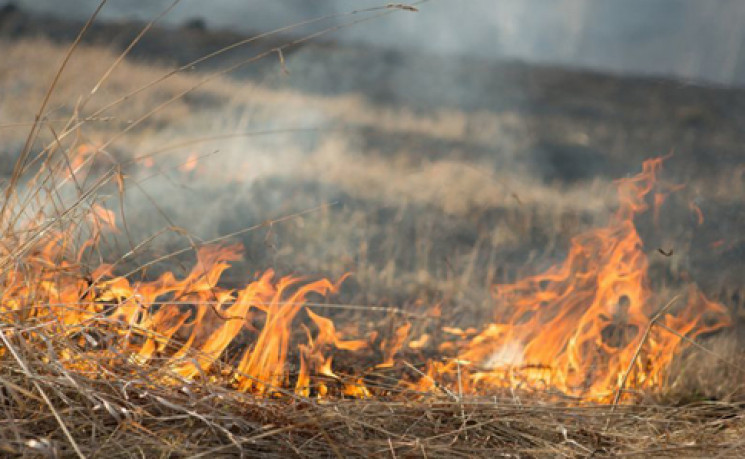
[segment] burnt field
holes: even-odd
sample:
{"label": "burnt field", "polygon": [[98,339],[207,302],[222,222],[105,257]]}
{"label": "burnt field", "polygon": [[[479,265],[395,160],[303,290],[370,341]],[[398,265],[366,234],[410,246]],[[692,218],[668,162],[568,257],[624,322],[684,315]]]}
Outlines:
{"label": "burnt field", "polygon": [[[248,36],[203,29],[197,21],[179,28],[152,27],[139,39],[143,23],[94,23],[83,36],[54,87],[40,123],[33,122],[61,60],[84,25],[6,9],[0,16],[0,164],[5,195],[3,252],[3,400],[13,435],[1,436],[0,447],[12,454],[87,455],[155,453],[178,456],[245,453],[272,456],[421,456],[488,455],[496,449],[525,455],[694,454],[741,454],[745,283],[745,89],[703,86],[674,80],[629,77],[512,62],[497,63],[334,43],[332,34],[298,44],[309,31],[273,35],[200,60]],[[300,276],[287,289],[309,294],[284,297],[276,283],[247,311],[237,312],[249,285],[263,286],[261,274],[270,269],[280,276]],[[577,328],[597,304],[598,335],[578,336],[587,366],[576,366],[570,338],[541,335],[553,327]],[[555,355],[542,362],[529,343],[555,338]],[[80,316],[52,308],[71,301],[84,306]],[[285,357],[261,351],[275,337]],[[227,325],[235,313],[246,323],[239,330]],[[507,323],[510,338],[488,334]],[[558,309],[543,317],[534,304]],[[132,301],[146,313],[130,312]],[[231,338],[214,345],[223,331]],[[302,284],[328,278],[330,284]]]}

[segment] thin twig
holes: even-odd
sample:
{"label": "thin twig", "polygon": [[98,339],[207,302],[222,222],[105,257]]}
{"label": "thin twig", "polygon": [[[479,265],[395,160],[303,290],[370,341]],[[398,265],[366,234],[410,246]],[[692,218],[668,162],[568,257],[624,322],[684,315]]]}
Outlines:
{"label": "thin twig", "polygon": [[[665,313],[679,300],[680,295],[676,295],[662,308],[651,318],[639,343],[631,360],[630,361],[615,395],[610,412],[612,414],[620,401],[621,395],[625,388],[629,376],[634,367],[642,349],[647,340],[652,328],[662,316]],[[610,423],[610,416],[608,420]]]}

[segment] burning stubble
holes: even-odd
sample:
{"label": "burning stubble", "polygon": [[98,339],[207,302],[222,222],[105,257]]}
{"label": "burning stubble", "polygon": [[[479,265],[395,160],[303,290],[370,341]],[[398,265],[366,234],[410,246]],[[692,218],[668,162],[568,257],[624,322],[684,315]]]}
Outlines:
{"label": "burning stubble", "polygon": [[[360,330],[322,316],[313,306],[319,299],[337,291],[343,280],[308,282],[296,277],[276,278],[271,269],[250,283],[233,288],[223,288],[221,280],[233,262],[241,260],[241,245],[206,245],[198,250],[197,259],[188,275],[182,278],[167,270],[151,281],[116,276],[112,265],[102,264],[86,275],[78,269],[86,252],[97,245],[102,233],[117,232],[115,213],[99,205],[92,206],[88,221],[95,230],[90,238],[73,251],[74,226],[63,232],[52,230],[33,241],[23,262],[7,276],[2,301],[4,314],[52,327],[56,332],[72,337],[86,354],[100,354],[110,360],[123,359],[147,366],[159,362],[163,384],[176,384],[179,379],[205,378],[249,393],[271,395],[294,390],[298,395],[323,397],[383,395],[396,390],[432,391],[436,388],[463,394],[487,394],[502,389],[551,390],[586,400],[608,401],[621,390],[659,390],[665,386],[670,365],[682,345],[680,336],[690,339],[728,327],[732,322],[725,307],[706,298],[692,283],[680,308],[658,311],[663,301],[650,286],[647,257],[633,219],[648,210],[658,190],[667,190],[658,181],[663,159],[645,161],[641,174],[616,182],[620,205],[606,226],[574,236],[565,261],[539,274],[495,287],[497,319],[456,340],[427,340],[421,345],[417,336],[410,336],[411,323],[359,335]],[[104,330],[113,348],[96,349],[85,337]],[[397,365],[401,358],[424,368],[423,376],[414,379]],[[81,146],[71,161],[81,180],[80,168],[91,149]],[[376,381],[375,374],[385,367],[397,373],[396,383]],[[73,358],[61,362],[74,368],[82,363]],[[416,361],[417,355],[438,355],[425,361]],[[437,310],[423,310],[424,315],[435,319]],[[193,167],[180,169],[181,174],[193,173]],[[658,319],[662,326],[645,330]]]}
{"label": "burning stubble", "polygon": [[[110,415],[117,431],[152,428],[151,421],[177,423],[177,435],[204,431],[184,429],[184,422],[206,423],[215,436],[227,435],[234,448],[285,433],[295,453],[320,440],[340,457],[338,438],[365,428],[381,436],[385,452],[413,447],[416,455],[435,444],[497,447],[518,442],[534,454],[539,443],[548,451],[609,451],[620,442],[616,429],[624,421],[637,433],[637,417],[626,420],[620,414],[648,408],[640,401],[667,396],[725,398],[739,386],[705,382],[712,375],[725,380],[741,370],[723,355],[737,352],[731,336],[737,317],[706,294],[712,291],[689,258],[695,231],[718,219],[723,203],[737,203],[743,187],[740,171],[704,175],[683,187],[668,177],[685,177],[690,151],[668,160],[618,159],[636,138],[647,153],[676,139],[678,127],[657,123],[651,136],[647,116],[668,107],[635,109],[633,118],[594,119],[604,108],[572,93],[569,119],[533,105],[558,96],[546,83],[531,100],[527,87],[510,94],[519,101],[475,111],[451,102],[415,107],[388,105],[386,95],[318,94],[281,84],[220,79],[189,93],[201,76],[178,74],[169,83],[137,96],[116,116],[86,120],[76,139],[58,140],[62,120],[48,118],[42,137],[54,146],[41,174],[24,180],[7,213],[13,227],[2,250],[7,275],[2,283],[3,355],[12,376],[27,374],[44,399],[61,385],[91,400],[90,416]],[[88,106],[93,112],[129,92],[128,83],[146,84],[168,70],[122,60],[123,78],[111,74],[109,88]],[[87,75],[115,57],[97,48],[81,48],[77,54],[86,70],[59,80],[62,93],[53,105],[66,114],[65,98],[84,90]],[[367,411],[381,409],[392,422],[403,407],[419,410],[405,432],[367,423]],[[277,78],[292,78],[314,68],[303,54],[283,53]],[[547,414],[546,431],[516,423],[504,409]],[[19,92],[6,84],[1,116],[29,111]],[[714,251],[737,249],[737,239],[728,234],[702,244]],[[725,408],[707,404],[705,425],[719,432],[728,421],[709,414]],[[664,435],[684,422],[699,434],[701,417],[664,421]],[[26,44],[7,45],[14,58],[35,66]],[[523,74],[509,67],[507,82],[499,71],[482,73],[508,87]],[[601,428],[587,434],[575,419],[579,415],[601,421]],[[722,117],[716,135],[735,144],[738,137]],[[172,100],[164,109],[129,129],[153,105]],[[36,40],[32,56],[54,52],[54,45]],[[432,87],[422,83],[411,100],[430,99]],[[0,392],[15,410],[17,385]],[[589,87],[615,82],[596,77],[582,79]],[[660,437],[658,420],[649,420],[650,439]],[[601,417],[587,406],[597,403],[608,408]],[[385,54],[402,73],[408,64]],[[412,440],[408,435],[422,426],[430,430]],[[169,417],[143,415],[144,411],[177,413]],[[18,69],[0,64],[18,82]],[[644,100],[659,93],[645,86]],[[28,368],[53,377],[37,379]],[[738,298],[736,290],[716,299]]]}

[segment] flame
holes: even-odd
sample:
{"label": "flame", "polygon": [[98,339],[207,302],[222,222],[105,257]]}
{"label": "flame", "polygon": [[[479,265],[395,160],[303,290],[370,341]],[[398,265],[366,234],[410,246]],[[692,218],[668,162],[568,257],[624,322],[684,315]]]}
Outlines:
{"label": "flame", "polygon": [[[573,238],[567,259],[541,274],[524,278],[512,284],[496,286],[495,293],[499,306],[496,312],[496,320],[463,347],[458,357],[460,362],[469,362],[464,381],[472,392],[502,387],[554,388],[567,394],[607,401],[624,380],[629,388],[656,389],[664,386],[666,373],[680,341],[679,337],[661,327],[652,326],[645,340],[645,332],[655,314],[664,304],[652,291],[648,274],[648,262],[633,218],[648,208],[646,197],[654,188],[663,158],[646,161],[640,175],[617,181],[620,206],[606,227],[590,230]],[[710,301],[694,287],[690,287],[687,303],[675,313],[663,313],[660,323],[681,335],[691,338],[728,326],[731,322],[723,305]],[[456,364],[451,362],[434,371],[442,377],[454,374]],[[655,212],[664,199],[665,194],[656,194]],[[637,347],[643,351],[637,356]]]}
{"label": "flame", "polygon": [[[98,241],[102,231],[117,231],[115,213],[95,203],[86,219],[95,227],[90,240],[75,248],[76,227],[50,231],[40,236],[22,232],[16,245],[31,247],[16,267],[7,269],[0,291],[0,313],[6,322],[33,323],[78,341],[79,347],[113,362],[121,356],[138,365],[163,368],[158,376],[163,384],[192,379],[217,381],[239,390],[267,396],[290,392],[306,397],[371,397],[377,393],[367,385],[366,375],[395,371],[402,352],[428,355],[440,351],[440,357],[426,360],[422,372],[397,378],[400,386],[427,392],[443,389],[455,393],[484,394],[507,388],[553,390],[584,399],[606,401],[624,389],[655,390],[664,386],[670,365],[683,336],[692,339],[731,325],[727,310],[690,285],[683,302],[664,309],[665,299],[655,294],[650,283],[647,258],[633,219],[652,205],[655,218],[667,195],[681,187],[656,183],[663,159],[646,161],[640,175],[616,181],[620,206],[605,227],[590,230],[573,238],[566,260],[542,273],[495,287],[494,321],[479,328],[446,327],[425,333],[408,322],[398,323],[387,333],[370,332],[366,338],[347,338],[330,318],[320,315],[307,300],[314,295],[326,296],[337,292],[341,281],[322,279],[311,282],[292,276],[277,278],[270,269],[234,291],[220,285],[221,276],[243,255],[240,244],[199,247],[192,270],[182,278],[169,271],[154,280],[138,280],[114,275],[115,266],[103,264],[86,274],[81,259]],[[336,368],[334,361],[350,355],[359,363],[346,375]],[[88,368],[68,348],[61,353],[66,364],[88,372]],[[113,347],[89,344],[85,330],[98,330]],[[430,318],[440,317],[441,305],[431,307]],[[410,339],[412,329],[419,330],[418,338]],[[82,157],[95,150],[83,149]]]}
{"label": "flame", "polygon": [[[25,269],[11,272],[3,286],[0,311],[3,315],[22,314],[26,320],[35,319],[61,325],[58,331],[71,336],[84,328],[96,327],[109,330],[111,323],[122,325],[116,331],[120,346],[128,349],[131,361],[144,365],[158,358],[173,374],[189,379],[208,374],[230,345],[235,344],[241,333],[251,329],[251,320],[261,314],[263,323],[254,342],[244,348],[232,371],[235,377],[233,383],[237,389],[262,394],[272,393],[287,387],[290,374],[287,363],[295,317],[304,307],[307,297],[312,294],[326,295],[337,290],[338,285],[324,279],[308,283],[294,277],[285,277],[273,282],[274,274],[271,269],[236,293],[217,286],[221,276],[240,255],[240,245],[199,248],[196,262],[190,273],[181,280],[169,271],[151,282],[134,282],[122,277],[110,277],[111,266],[101,266],[87,281],[78,277],[77,266],[64,260],[68,246],[62,234],[55,234],[30,259]],[[308,310],[308,314],[320,330],[317,338],[311,339],[303,358],[319,362],[314,374],[332,376],[331,357],[324,356],[327,347],[355,351],[368,347],[365,340],[344,340],[331,321]],[[298,380],[298,393],[307,393],[310,373],[302,370]]]}
{"label": "flame", "polygon": [[696,202],[692,200],[690,201],[689,202],[689,209],[696,215],[697,223],[700,227],[704,222],[704,217],[703,213],[701,209],[696,203]]}
{"label": "flame", "polygon": [[80,145],[75,149],[73,154],[70,160],[70,166],[73,171],[77,172],[86,162],[90,156],[96,153],[97,149],[94,145],[84,143]]}
{"label": "flame", "polygon": [[180,167],[179,165],[179,170],[184,173],[192,171],[196,168],[198,164],[199,158],[196,152],[192,152],[184,163]]}
{"label": "flame", "polygon": [[98,204],[94,204],[88,217],[94,227],[100,230],[107,230],[113,232],[118,232],[115,213],[111,210],[105,208]]}

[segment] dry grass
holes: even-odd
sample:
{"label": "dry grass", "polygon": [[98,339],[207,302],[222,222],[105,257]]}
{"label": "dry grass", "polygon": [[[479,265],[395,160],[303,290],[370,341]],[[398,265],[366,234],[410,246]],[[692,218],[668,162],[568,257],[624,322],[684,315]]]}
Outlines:
{"label": "dry grass", "polygon": [[[745,453],[745,417],[741,402],[698,401],[679,406],[649,402],[627,406],[580,406],[548,400],[542,401],[540,396],[516,393],[486,398],[410,394],[359,400],[320,400],[303,398],[288,394],[280,398],[258,398],[217,385],[186,381],[174,385],[158,383],[165,370],[131,364],[119,357],[104,359],[83,351],[75,342],[6,324],[1,331],[7,353],[1,370],[3,425],[0,448],[5,454],[60,457],[73,456],[76,451],[87,457],[205,457],[242,455],[269,457],[367,457],[374,455],[398,457],[492,457],[495,453],[513,456],[542,457],[611,456],[739,456]],[[75,359],[86,370],[69,371],[61,361]]]}
{"label": "dry grass", "polygon": [[[46,150],[68,158],[80,143],[101,144],[116,136],[97,163],[111,181],[89,184],[86,192],[55,198],[56,189],[39,194],[38,215],[65,223],[76,221],[92,203],[103,202],[129,218],[128,233],[97,246],[96,257],[120,259],[130,237],[142,242],[168,228],[170,240],[151,246],[131,268],[187,245],[186,251],[210,238],[338,199],[344,202],[275,226],[270,224],[242,234],[253,265],[336,275],[352,270],[362,288],[343,294],[349,304],[439,302],[449,307],[442,318],[452,324],[477,322],[491,313],[490,286],[517,273],[500,268],[500,255],[516,246],[540,244],[546,254],[561,253],[566,236],[605,218],[614,201],[607,179],[557,187],[530,174],[515,161],[512,169],[485,172],[479,161],[390,157],[369,150],[357,155],[355,129],[376,128],[382,137],[398,135],[426,136],[440,142],[468,138],[473,145],[489,145],[498,139],[504,149],[524,149],[532,127],[518,113],[468,113],[450,109],[427,114],[375,105],[358,96],[322,97],[218,78],[183,97],[177,97],[199,83],[201,76],[179,74],[86,123],[74,137]],[[287,394],[272,399],[231,390],[227,381],[177,381],[164,367],[136,365],[114,346],[109,353],[93,352],[76,337],[8,315],[1,321],[2,365],[0,372],[0,450],[9,455],[62,457],[211,456],[406,457],[494,456],[495,452],[513,456],[673,456],[708,455],[737,456],[745,454],[745,419],[740,390],[741,370],[696,352],[685,356],[666,394],[638,394],[644,402],[633,406],[582,406],[542,394],[513,391],[490,398],[396,392],[390,385],[376,399],[316,399]],[[0,140],[12,157],[21,148],[39,99],[57,69],[48,65],[62,53],[58,45],[36,40],[0,44],[5,59],[0,63]],[[84,47],[76,50],[51,99],[35,150],[54,144],[80,99],[118,56],[105,49]],[[161,77],[166,68],[124,61],[87,108],[90,113]],[[41,241],[33,235],[22,238],[7,231],[4,240],[4,267],[22,265],[31,249],[11,245],[20,240]],[[221,163],[204,158],[192,180],[171,172],[193,151],[206,155],[217,149]],[[254,132],[311,131],[320,137],[310,149],[297,139],[256,141]],[[132,130],[122,134],[134,120],[171,97],[176,99]],[[739,353],[730,340],[716,347],[716,353],[732,361]],[[83,342],[107,342],[105,330],[83,330]],[[532,248],[511,253],[523,267],[538,256]],[[132,166],[132,157],[157,159],[155,171]],[[560,121],[555,129],[573,141],[586,142],[586,135],[561,129]],[[115,182],[124,169],[128,178],[126,194]],[[373,320],[356,310],[345,317],[354,321]],[[743,186],[737,171],[727,171],[734,186]],[[204,223],[182,224],[196,212]],[[461,244],[441,244],[459,236],[467,240]],[[63,207],[50,210],[49,196]],[[248,203],[234,198],[242,193],[251,197]],[[218,225],[227,208],[233,213]],[[219,197],[226,186],[231,197]]]}
{"label": "dry grass", "polygon": [[[516,162],[496,170],[471,160],[410,158],[404,145],[395,157],[359,145],[359,130],[375,129],[382,140],[389,136],[424,137],[438,143],[467,138],[469,143],[483,146],[497,143],[504,150],[521,150],[531,138],[527,121],[515,112],[471,113],[451,109],[421,114],[408,109],[376,105],[357,95],[327,96],[311,95],[288,89],[274,89],[251,82],[218,78],[170,104],[107,148],[133,180],[125,200],[133,240],[144,240],[174,222],[198,238],[209,239],[240,228],[313,208],[323,203],[336,203],[329,212],[317,212],[275,228],[277,243],[265,244],[266,233],[243,238],[258,267],[272,266],[279,271],[317,272],[334,277],[353,270],[365,286],[365,295],[348,301],[379,301],[369,296],[409,298],[434,290],[462,297],[463,286],[475,287],[476,309],[491,301],[487,290],[498,274],[497,257],[518,247],[530,259],[527,247],[535,244],[523,237],[535,228],[547,228],[542,250],[562,250],[562,236],[576,233],[582,220],[603,221],[616,199],[607,179],[567,186],[558,193],[555,185],[541,181]],[[7,102],[0,113],[0,141],[10,159],[23,142],[28,125],[17,120],[33,120],[33,105],[28,103],[29,95],[42,94],[54,71],[49,65],[63,50],[43,39],[0,44],[8,59],[0,64],[0,88]],[[117,56],[112,51],[83,45],[74,54],[53,95],[46,125],[58,132],[71,114],[76,100],[87,93]],[[181,73],[86,123],[78,141],[98,145],[120,132],[149,109],[197,84],[203,76]],[[161,77],[170,67],[124,61],[88,105],[90,113]],[[175,172],[192,153],[200,156],[198,171],[187,178]],[[158,205],[170,218],[161,218],[138,188],[158,198]],[[40,145],[54,141],[50,128],[40,130]],[[331,245],[324,235],[331,227],[337,235]],[[465,244],[453,244],[458,233],[465,233]],[[154,160],[155,170],[140,167],[148,159]],[[416,233],[415,251],[405,236]],[[406,230],[391,224],[390,212]],[[112,198],[105,204],[116,209],[119,200]],[[131,157],[143,158],[136,164],[127,164]],[[473,275],[475,264],[484,275]],[[201,217],[193,220],[196,207]]]}
{"label": "dry grass", "polygon": [[[144,127],[126,135],[114,145],[137,157],[152,155],[156,160],[165,155],[175,155],[179,164],[190,150],[205,153],[219,148],[221,164],[215,165],[206,158],[202,167],[207,180],[248,181],[253,177],[271,174],[290,174],[305,179],[316,178],[324,170],[323,181],[363,197],[369,197],[370,190],[383,191],[385,201],[402,200],[442,206],[446,213],[462,215],[472,208],[482,209],[500,205],[530,205],[541,202],[546,209],[558,207],[576,211],[595,211],[613,203],[613,193],[597,196],[604,188],[595,183],[594,188],[570,189],[560,194],[523,170],[484,172],[469,162],[445,159],[428,162],[423,169],[402,155],[397,159],[377,157],[374,151],[356,154],[354,130],[376,128],[383,136],[399,134],[445,140],[467,139],[478,146],[496,143],[519,150],[531,136],[525,119],[515,113],[469,113],[451,109],[419,115],[404,107],[398,108],[374,105],[358,95],[319,96],[286,89],[274,89],[251,82],[218,78],[165,107],[146,121]],[[33,120],[35,107],[28,98],[44,93],[55,69],[48,64],[58,58],[63,48],[42,39],[0,43],[5,59],[0,65],[0,91],[5,95],[0,120],[0,138],[5,145],[14,145],[22,141]],[[80,97],[87,93],[118,55],[104,48],[81,46],[74,54],[53,95],[46,124],[58,128],[66,123]],[[103,142],[157,104],[170,99],[198,83],[202,77],[179,73],[148,91],[136,95],[95,119],[86,121],[85,141]],[[169,66],[135,63],[124,60],[87,107],[94,112],[169,72]],[[303,168],[297,168],[267,164],[261,145],[247,144],[245,138],[263,130],[272,131],[314,130],[321,131],[323,142],[308,155],[301,146],[288,142],[289,151],[273,152],[285,155],[282,160],[296,161],[303,157]],[[250,153],[260,159],[259,166],[244,159]],[[42,132],[41,141],[54,140],[48,132]],[[232,135],[239,139],[231,142],[219,141]],[[510,195],[519,193],[519,203]]]}

